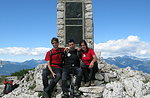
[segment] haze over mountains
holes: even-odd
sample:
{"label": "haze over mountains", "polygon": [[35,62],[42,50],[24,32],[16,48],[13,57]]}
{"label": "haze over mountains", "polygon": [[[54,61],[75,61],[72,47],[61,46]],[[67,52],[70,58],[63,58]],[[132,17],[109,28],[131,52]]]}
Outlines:
{"label": "haze over mountains", "polygon": [[[134,70],[137,70],[145,72],[150,74],[150,58],[139,58],[131,56],[123,56],[121,57],[116,57],[104,59],[107,63],[116,65],[117,66],[121,68],[124,68],[129,66],[130,67]],[[23,69],[31,69],[35,67],[39,64],[43,64],[47,62],[43,60],[38,60],[30,59],[32,60],[28,60],[24,62],[16,62],[6,61],[2,61],[2,64],[0,64],[0,75],[9,75],[14,72],[16,72]]]}

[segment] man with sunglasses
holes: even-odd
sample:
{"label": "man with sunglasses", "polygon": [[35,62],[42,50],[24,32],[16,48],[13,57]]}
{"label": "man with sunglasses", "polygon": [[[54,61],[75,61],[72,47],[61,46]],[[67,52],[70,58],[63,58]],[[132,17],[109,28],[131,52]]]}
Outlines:
{"label": "man with sunglasses", "polygon": [[66,48],[65,55],[65,61],[62,74],[62,88],[63,94],[62,98],[67,98],[72,95],[69,95],[69,89],[68,91],[69,87],[67,81],[71,73],[72,74],[76,76],[76,78],[74,86],[73,96],[77,96],[79,95],[79,91],[78,90],[80,86],[82,78],[82,69],[80,67],[80,59],[78,54],[79,54],[77,50],[76,48],[75,50],[75,44],[74,40],[69,40],[68,43],[69,47],[68,51]]}
{"label": "man with sunglasses", "polygon": [[[56,37],[52,38],[51,43],[53,46],[53,48],[49,51],[47,53],[45,57],[46,62],[47,60],[47,65],[46,69],[43,70],[42,75],[42,79],[44,88],[44,92],[43,93],[45,98],[50,98],[54,88],[59,80],[61,79],[62,70],[63,62],[64,48],[59,48],[58,45],[59,47],[59,43],[58,38],[54,38]],[[48,79],[47,75],[48,76],[50,75],[52,76],[52,80],[51,80],[49,85],[48,83]]]}

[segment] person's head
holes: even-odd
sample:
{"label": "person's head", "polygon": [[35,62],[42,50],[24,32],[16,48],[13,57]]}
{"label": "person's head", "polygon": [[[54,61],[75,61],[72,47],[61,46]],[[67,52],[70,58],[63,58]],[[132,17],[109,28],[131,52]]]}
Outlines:
{"label": "person's head", "polygon": [[79,45],[80,45],[81,49],[84,51],[88,50],[88,48],[87,44],[85,40],[82,40]]}
{"label": "person's head", "polygon": [[51,44],[52,44],[54,48],[58,48],[59,42],[58,38],[54,37],[51,39]]}
{"label": "person's head", "polygon": [[68,45],[70,49],[70,50],[74,50],[75,48],[75,41],[73,39],[69,39],[71,40],[68,40]]}

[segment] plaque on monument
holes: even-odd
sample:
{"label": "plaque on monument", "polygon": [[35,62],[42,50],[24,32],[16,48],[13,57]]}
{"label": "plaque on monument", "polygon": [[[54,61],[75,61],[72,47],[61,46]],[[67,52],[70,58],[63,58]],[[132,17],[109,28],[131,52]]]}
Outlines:
{"label": "plaque on monument", "polygon": [[79,43],[83,38],[83,26],[84,28],[83,23],[83,15],[82,4],[83,6],[82,2],[66,2],[65,7],[65,32],[66,38],[65,36],[66,40],[66,45],[67,43],[67,41],[70,39],[74,39],[77,44],[79,44]]}
{"label": "plaque on monument", "polygon": [[82,18],[82,2],[66,2],[66,18]]}

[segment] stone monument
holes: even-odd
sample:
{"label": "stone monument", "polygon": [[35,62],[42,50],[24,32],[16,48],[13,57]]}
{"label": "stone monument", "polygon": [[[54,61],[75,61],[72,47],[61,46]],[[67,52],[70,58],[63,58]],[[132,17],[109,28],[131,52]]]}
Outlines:
{"label": "stone monument", "polygon": [[92,0],[58,0],[57,3],[57,26],[58,32],[57,37],[58,37],[60,42],[60,46],[63,47],[67,46],[68,43],[66,42],[70,39],[74,39],[78,47],[80,41],[83,39],[87,42],[89,47],[92,48],[94,48],[93,24],[92,6]]}

